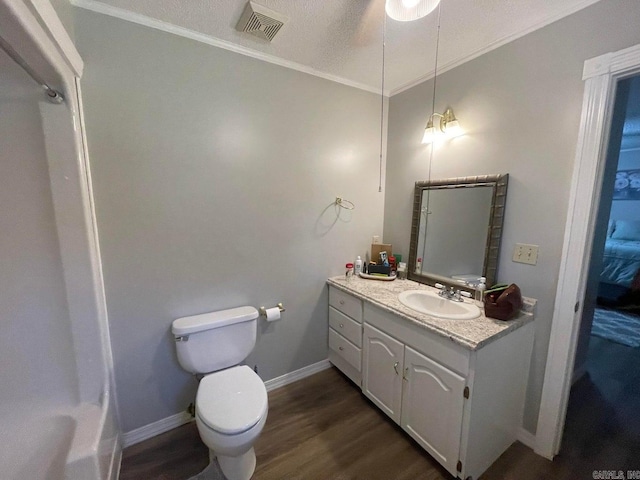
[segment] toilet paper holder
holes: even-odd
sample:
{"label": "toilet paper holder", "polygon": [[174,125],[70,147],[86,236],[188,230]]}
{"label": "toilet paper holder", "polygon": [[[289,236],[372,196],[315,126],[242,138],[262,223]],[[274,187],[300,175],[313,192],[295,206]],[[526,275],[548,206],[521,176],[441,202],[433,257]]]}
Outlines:
{"label": "toilet paper holder", "polygon": [[[266,316],[266,311],[267,309],[263,306],[261,306],[259,310],[260,315],[267,317]],[[285,312],[285,308],[284,308],[282,303],[278,303],[277,306],[282,314],[282,312]]]}

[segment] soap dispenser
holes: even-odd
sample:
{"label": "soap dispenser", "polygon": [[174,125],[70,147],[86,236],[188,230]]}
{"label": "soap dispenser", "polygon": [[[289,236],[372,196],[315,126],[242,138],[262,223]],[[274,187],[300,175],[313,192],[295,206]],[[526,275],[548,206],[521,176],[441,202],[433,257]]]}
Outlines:
{"label": "soap dispenser", "polygon": [[357,258],[355,262],[355,268],[354,272],[355,276],[359,276],[360,273],[362,273],[363,262],[360,256],[357,256]]}
{"label": "soap dispenser", "polygon": [[484,295],[486,288],[486,277],[480,277],[478,285],[476,286],[475,295],[475,299],[477,306],[482,307],[483,307],[484,303]]}

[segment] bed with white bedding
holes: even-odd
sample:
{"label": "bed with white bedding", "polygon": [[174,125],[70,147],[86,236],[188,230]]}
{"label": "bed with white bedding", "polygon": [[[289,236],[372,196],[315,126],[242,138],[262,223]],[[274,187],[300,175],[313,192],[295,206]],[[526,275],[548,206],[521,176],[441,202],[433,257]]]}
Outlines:
{"label": "bed with white bedding", "polygon": [[611,220],[609,226],[603,257],[603,266],[600,278],[601,283],[611,284],[629,288],[634,277],[640,269],[640,221],[631,221]]}

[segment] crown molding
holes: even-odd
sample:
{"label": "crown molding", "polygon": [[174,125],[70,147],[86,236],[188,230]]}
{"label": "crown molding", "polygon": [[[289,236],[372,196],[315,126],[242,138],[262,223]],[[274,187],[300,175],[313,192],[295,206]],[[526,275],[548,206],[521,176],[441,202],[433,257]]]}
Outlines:
{"label": "crown molding", "polygon": [[[110,16],[196,41],[246,56],[328,80],[337,83],[379,95],[382,90],[335,75],[320,71],[305,65],[260,52],[205,34],[183,27],[178,26],[121,8],[112,6],[97,0],[70,0],[71,4],[77,7]],[[485,47],[460,57],[438,67],[438,74],[442,74],[476,58],[583,9],[601,0],[584,0],[569,8],[565,9],[526,29],[504,37],[492,43]],[[384,96],[391,97],[433,78],[434,72],[432,71],[396,88],[384,90]]]}
{"label": "crown molding", "polygon": [[[585,0],[569,8],[565,9],[558,13],[524,30],[504,37],[490,44],[467,55],[458,58],[441,66],[438,66],[438,75],[442,74],[498,48],[546,26],[596,3],[601,0]],[[433,78],[434,72],[432,71],[428,73],[389,91],[389,96],[394,96]]]}
{"label": "crown molding", "polygon": [[[260,52],[205,34],[159,20],[121,8],[112,6],[96,0],[70,0],[71,4],[76,7],[102,14],[161,31],[186,38],[262,61],[280,66],[361,90],[380,95],[382,90],[338,76],[326,73],[296,62],[290,61],[271,55]],[[385,90],[385,96],[389,97],[389,90]]]}

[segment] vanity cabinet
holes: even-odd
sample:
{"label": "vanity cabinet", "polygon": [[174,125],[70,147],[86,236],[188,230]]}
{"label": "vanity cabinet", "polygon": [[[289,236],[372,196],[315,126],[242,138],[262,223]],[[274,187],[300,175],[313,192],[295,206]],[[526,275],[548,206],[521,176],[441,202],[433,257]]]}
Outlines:
{"label": "vanity cabinet", "polygon": [[364,328],[363,373],[362,391],[375,404],[406,431],[416,441],[451,473],[456,474],[459,457],[466,379],[435,360],[395,339],[377,328],[365,323]]}
{"label": "vanity cabinet", "polygon": [[521,425],[533,338],[533,323],[529,323],[475,350],[466,348],[387,311],[365,302],[363,308],[363,393],[386,413],[453,475],[463,479],[477,479],[517,438]]}
{"label": "vanity cabinet", "polygon": [[397,423],[400,423],[400,418],[402,397],[401,393],[403,384],[402,372],[404,367],[404,345],[395,339],[381,331],[369,325],[364,326],[364,367],[362,387],[363,392],[378,407]]}
{"label": "vanity cabinet", "polygon": [[475,349],[448,338],[443,326],[439,334],[419,323],[338,289],[329,286],[329,360],[359,386],[364,394],[454,476],[463,479],[477,479],[517,438],[520,431],[534,334],[533,322],[524,322],[517,328],[483,343]]}
{"label": "vanity cabinet", "polygon": [[337,289],[329,286],[329,361],[360,387],[361,383],[362,355],[362,333],[363,301]]}
{"label": "vanity cabinet", "polygon": [[405,351],[403,381],[401,427],[448,470],[455,472],[459,458],[462,420],[466,379],[448,369],[443,365],[405,345]]}

